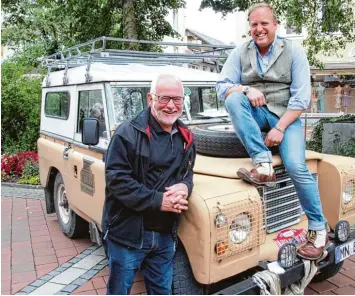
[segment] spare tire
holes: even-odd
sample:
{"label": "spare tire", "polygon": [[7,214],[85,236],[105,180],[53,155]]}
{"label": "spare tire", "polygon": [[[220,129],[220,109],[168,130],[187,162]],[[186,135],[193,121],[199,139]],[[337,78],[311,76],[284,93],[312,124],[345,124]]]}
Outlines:
{"label": "spare tire", "polygon": [[[209,156],[221,157],[238,158],[250,158],[244,146],[236,135],[233,128],[232,124],[210,124],[208,125],[203,125],[195,127],[193,130],[195,138],[196,151],[201,154]],[[274,154],[278,152],[278,147],[271,149]],[[265,138],[266,134],[265,132],[262,132],[263,138]]]}

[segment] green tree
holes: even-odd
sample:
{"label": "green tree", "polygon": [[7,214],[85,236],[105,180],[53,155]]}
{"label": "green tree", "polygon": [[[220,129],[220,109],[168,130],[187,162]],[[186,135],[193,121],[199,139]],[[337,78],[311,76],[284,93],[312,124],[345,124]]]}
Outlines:
{"label": "green tree", "polygon": [[[317,56],[318,54],[327,55],[337,55],[339,49],[344,49],[347,43],[355,42],[355,4],[354,0],[264,0],[275,8],[278,17],[278,21],[286,20],[287,24],[292,24],[298,32],[304,27],[307,29],[307,36],[302,45],[306,48],[310,64],[322,68],[322,64]],[[209,7],[213,8],[216,12],[220,12],[224,16],[229,13],[236,11],[246,11],[251,5],[263,1],[253,0],[202,0],[200,8],[203,9]]]}
{"label": "green tree", "polygon": [[43,0],[3,0],[2,5],[4,16],[2,35],[2,44],[15,47],[21,52],[31,47],[41,48],[44,54],[51,54],[73,45],[101,36],[106,36],[153,40],[162,40],[165,35],[175,36],[176,34],[165,18],[170,9],[175,9],[185,5],[184,1],[176,0],[79,0],[63,0],[59,1]]}

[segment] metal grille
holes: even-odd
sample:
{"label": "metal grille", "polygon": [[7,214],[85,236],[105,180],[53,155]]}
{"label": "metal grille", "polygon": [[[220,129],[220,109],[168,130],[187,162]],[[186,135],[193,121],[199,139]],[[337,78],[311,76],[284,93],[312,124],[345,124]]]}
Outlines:
{"label": "metal grille", "polygon": [[[263,228],[263,218],[262,205],[259,200],[250,198],[240,201],[224,205],[223,207],[217,206],[214,212],[215,216],[216,238],[215,251],[217,255],[215,258],[215,262],[238,253],[251,249],[264,243],[266,234]],[[218,217],[222,217],[224,222],[225,223],[219,223]]]}
{"label": "metal grille", "polygon": [[[298,223],[301,219],[303,211],[301,206],[293,183],[284,166],[274,167],[276,175],[276,187],[258,187],[259,194],[262,198],[264,204],[266,229],[267,233],[272,233],[284,228]],[[312,174],[313,177],[318,184],[318,178],[317,174]]]}
{"label": "metal grille", "polygon": [[355,208],[355,171],[343,177],[343,181],[342,200],[342,208],[344,212],[344,213]]}

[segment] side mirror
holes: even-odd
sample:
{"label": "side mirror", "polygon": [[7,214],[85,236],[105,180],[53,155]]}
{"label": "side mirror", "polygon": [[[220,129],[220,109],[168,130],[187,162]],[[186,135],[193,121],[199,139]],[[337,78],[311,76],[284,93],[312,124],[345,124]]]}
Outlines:
{"label": "side mirror", "polygon": [[83,124],[82,131],[82,143],[86,145],[97,145],[99,142],[99,136],[100,138],[99,131],[99,124],[100,124],[98,120],[94,118],[84,118],[82,124]]}

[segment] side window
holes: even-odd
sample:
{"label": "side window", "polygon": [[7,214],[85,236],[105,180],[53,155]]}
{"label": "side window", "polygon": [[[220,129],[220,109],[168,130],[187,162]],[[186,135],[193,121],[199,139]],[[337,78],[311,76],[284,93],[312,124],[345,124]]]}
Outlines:
{"label": "side window", "polygon": [[106,138],[107,138],[105,119],[105,114],[103,106],[102,90],[89,90],[85,91],[79,91],[78,113],[77,132],[80,133],[82,132],[82,122],[84,118],[95,118],[99,121],[100,125],[100,136]]}
{"label": "side window", "polygon": [[70,99],[69,94],[68,92],[51,92],[46,94],[44,111],[46,116],[49,117],[53,117],[64,120],[68,119],[69,113],[69,103]]}
{"label": "side window", "polygon": [[119,123],[132,118],[136,116],[140,112],[143,110],[145,105],[144,102],[149,91],[149,87],[134,87],[136,88],[128,87],[112,87],[113,101],[114,105],[114,109],[116,120]]}

